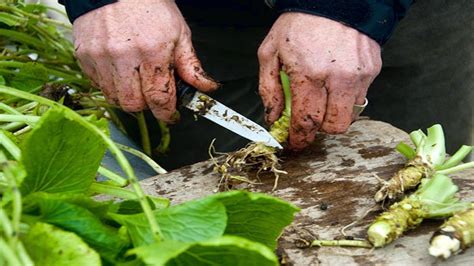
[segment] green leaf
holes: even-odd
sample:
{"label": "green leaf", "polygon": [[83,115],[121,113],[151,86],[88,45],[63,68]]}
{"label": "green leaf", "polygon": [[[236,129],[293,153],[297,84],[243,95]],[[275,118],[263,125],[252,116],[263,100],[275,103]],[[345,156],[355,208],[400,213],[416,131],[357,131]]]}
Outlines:
{"label": "green leaf", "polygon": [[63,194],[57,193],[53,194],[41,192],[36,192],[28,195],[24,200],[25,202],[25,211],[31,211],[36,206],[38,202],[44,199],[61,201],[75,205],[86,209],[92,213],[97,217],[101,219],[108,219],[108,214],[109,210],[113,208],[113,201],[97,201],[84,194],[69,194],[71,193]]}
{"label": "green leaf", "polygon": [[106,147],[100,138],[72,118],[68,117],[65,112],[57,109],[52,109],[45,114],[38,123],[35,128],[24,142],[22,153],[22,161],[28,174],[23,183],[21,189],[23,194],[26,194],[39,191],[54,193],[64,192],[75,193],[87,191],[94,179],[101,160],[105,153]]}
{"label": "green leaf", "polygon": [[212,240],[195,243],[183,243],[172,241],[166,241],[134,249],[130,253],[136,255],[143,260],[145,264],[157,266],[160,265],[191,265],[195,266],[206,265],[230,265],[255,266],[278,265],[278,260],[274,253],[266,246],[246,239],[234,236],[223,236],[223,237]]}
{"label": "green leaf", "polygon": [[73,233],[64,231],[51,225],[43,223],[36,223],[22,240],[28,253],[37,266],[43,266],[55,265],[58,266],[85,265],[92,266],[101,264],[99,255],[85,243],[84,243],[80,237]]}
{"label": "green leaf", "polygon": [[19,73],[14,76],[14,77],[10,79],[10,86],[22,90],[26,91],[30,91],[37,87],[41,86],[50,80],[50,76],[47,69],[41,64],[29,62],[24,64],[19,69]]}
{"label": "green leaf", "polygon": [[127,240],[121,237],[117,229],[103,224],[100,219],[87,209],[71,203],[56,199],[54,195],[52,197],[43,192],[42,196],[35,197],[35,201],[38,205],[40,210],[40,221],[57,226],[65,230],[73,232],[78,235],[93,248],[99,252],[101,256],[112,262],[117,256],[129,244]]}
{"label": "green leaf", "polygon": [[[206,240],[222,236],[226,227],[227,219],[226,211],[222,203],[213,199],[202,199],[188,202],[168,208],[154,211],[158,223],[163,234],[164,240],[174,240],[184,242],[190,242]],[[108,214],[117,222],[126,227],[134,246],[136,247],[154,242],[152,234],[145,217],[143,214],[128,215]]]}
{"label": "green leaf", "polygon": [[299,209],[295,206],[277,198],[263,194],[240,191],[232,191],[211,196],[223,203],[227,212],[228,220],[225,234],[235,235],[249,239],[264,244],[270,248],[275,249],[277,244],[277,240],[283,229],[293,221],[294,215]]}
{"label": "green leaf", "polygon": [[6,85],[6,81],[4,77],[0,75],[0,85]]}
{"label": "green leaf", "polygon": [[[136,214],[142,213],[142,208],[140,202],[137,200],[126,200],[113,204],[111,211],[112,212],[116,214],[121,214],[125,215]],[[169,200],[167,199],[148,196],[146,197],[152,209],[161,209],[168,208],[169,206]]]}

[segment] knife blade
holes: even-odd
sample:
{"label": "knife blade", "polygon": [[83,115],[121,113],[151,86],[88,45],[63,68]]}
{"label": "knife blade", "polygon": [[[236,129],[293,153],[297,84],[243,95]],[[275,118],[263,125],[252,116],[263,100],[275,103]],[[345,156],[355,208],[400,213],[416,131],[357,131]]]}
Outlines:
{"label": "knife blade", "polygon": [[177,91],[177,95],[183,105],[187,108],[199,115],[241,136],[254,142],[261,142],[268,146],[280,149],[284,149],[279,142],[263,127],[235,111],[228,107],[205,94],[198,91],[193,87],[180,80],[176,83]]}

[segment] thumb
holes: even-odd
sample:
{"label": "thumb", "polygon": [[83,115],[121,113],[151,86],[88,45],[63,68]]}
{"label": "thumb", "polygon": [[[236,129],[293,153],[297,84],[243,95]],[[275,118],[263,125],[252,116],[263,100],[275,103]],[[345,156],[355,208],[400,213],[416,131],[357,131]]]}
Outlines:
{"label": "thumb", "polygon": [[180,39],[175,49],[175,68],[179,76],[187,83],[191,85],[201,91],[206,92],[213,91],[219,87],[219,83],[215,81],[210,77],[207,74],[203,69],[200,62],[195,53],[195,51],[192,45],[190,35]]}

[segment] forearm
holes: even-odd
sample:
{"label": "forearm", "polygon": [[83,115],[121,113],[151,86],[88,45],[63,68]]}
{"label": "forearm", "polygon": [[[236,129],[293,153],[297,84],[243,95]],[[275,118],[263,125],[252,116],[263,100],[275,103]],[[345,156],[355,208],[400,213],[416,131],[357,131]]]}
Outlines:
{"label": "forearm", "polygon": [[274,7],[280,12],[300,12],[312,14],[335,20],[352,27],[367,35],[382,45],[388,40],[399,21],[403,18],[414,0],[393,0],[389,1],[367,0],[273,0]]}

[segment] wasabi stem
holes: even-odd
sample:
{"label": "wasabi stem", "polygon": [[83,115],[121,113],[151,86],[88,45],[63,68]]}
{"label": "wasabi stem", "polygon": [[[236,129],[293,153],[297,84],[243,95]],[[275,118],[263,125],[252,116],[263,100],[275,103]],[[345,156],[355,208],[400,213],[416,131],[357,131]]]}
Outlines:
{"label": "wasabi stem", "polygon": [[350,247],[369,248],[373,248],[372,244],[366,240],[314,240],[311,245],[312,246],[320,246],[318,247],[327,246]]}
{"label": "wasabi stem", "polygon": [[424,219],[431,218],[443,218],[451,216],[455,212],[463,210],[469,207],[469,203],[461,202],[454,195],[458,192],[458,188],[448,176],[437,174],[432,178],[423,184],[415,193],[401,201],[392,205],[388,210],[377,217],[374,223],[368,228],[368,240],[376,247],[382,247],[392,242],[399,237],[406,231],[417,227]]}
{"label": "wasabi stem", "polygon": [[[241,149],[231,154],[229,154],[223,164],[219,165],[216,163],[215,171],[221,174],[221,179],[220,186],[223,182],[225,188],[228,188],[228,182],[234,180],[248,180],[245,173],[249,170],[253,169],[257,169],[258,172],[263,171],[271,171],[275,176],[275,181],[273,191],[277,187],[280,174],[287,174],[286,172],[279,169],[280,165],[277,155],[277,149],[273,147],[267,146],[265,144],[252,142],[244,148]],[[279,143],[283,143],[287,141],[289,135],[289,131],[291,115],[291,93],[289,77],[287,75],[284,71],[280,71],[280,75],[285,101],[285,107],[280,118],[271,126],[270,133]]]}
{"label": "wasabi stem", "polygon": [[405,192],[416,188],[424,178],[431,178],[435,173],[448,174],[474,167],[474,164],[470,163],[459,165],[466,156],[472,151],[473,147],[464,145],[450,159],[446,160],[445,139],[442,127],[437,124],[429,128],[426,135],[422,130],[417,130],[410,133],[411,140],[416,149],[414,149],[408,145],[402,142],[397,145],[396,149],[409,160],[405,167],[400,170],[388,181],[384,184],[380,190],[376,193],[374,197],[377,202],[381,202],[385,200],[396,200],[403,196]]}
{"label": "wasabi stem", "polygon": [[152,153],[151,148],[149,133],[145,116],[143,111],[136,113],[136,116],[138,124],[141,137],[142,147],[146,155],[151,156]]}
{"label": "wasabi stem", "polygon": [[155,148],[155,152],[158,154],[166,154],[169,150],[169,146],[171,141],[171,137],[170,130],[167,124],[161,121],[158,121],[158,122],[160,129],[161,134],[161,138],[159,146]]}
{"label": "wasabi stem", "polygon": [[471,207],[467,210],[457,213],[446,221],[433,236],[430,241],[430,246],[429,251],[430,255],[440,258],[446,259],[474,245],[474,203],[471,203]]}

